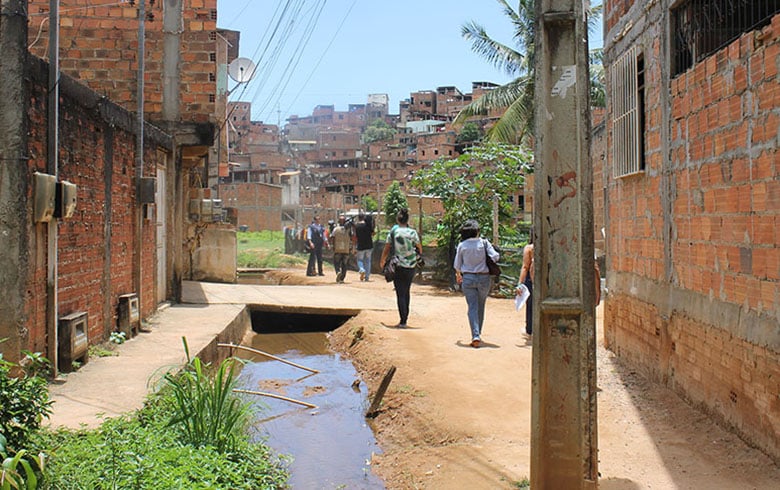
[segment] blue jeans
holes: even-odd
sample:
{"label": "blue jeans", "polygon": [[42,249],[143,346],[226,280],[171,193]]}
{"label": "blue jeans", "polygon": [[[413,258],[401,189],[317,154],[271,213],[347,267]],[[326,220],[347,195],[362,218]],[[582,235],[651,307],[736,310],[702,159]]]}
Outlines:
{"label": "blue jeans", "polygon": [[462,290],[466,299],[468,307],[468,318],[471,330],[472,340],[480,339],[482,327],[484,322],[485,304],[492,285],[492,279],[490,275],[486,274],[479,274],[463,273]]}
{"label": "blue jeans", "polygon": [[357,250],[356,258],[359,272],[365,273],[365,280],[368,281],[370,274],[371,270],[372,256],[373,249],[367,249],[365,250]]}

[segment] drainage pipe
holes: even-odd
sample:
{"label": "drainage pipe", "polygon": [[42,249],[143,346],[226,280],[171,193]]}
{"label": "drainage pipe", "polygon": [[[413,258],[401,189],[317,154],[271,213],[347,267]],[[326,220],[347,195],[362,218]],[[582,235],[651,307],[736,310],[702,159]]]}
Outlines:
{"label": "drainage pipe", "polygon": [[144,82],[145,60],[145,0],[139,1],[138,19],[139,23],[138,28],[137,77],[137,105],[136,110],[137,114],[136,143],[136,166],[135,170],[136,192],[136,233],[134,250],[135,262],[134,267],[135,271],[134,288],[138,296],[138,305],[139,315],[143,316],[143,295],[141,289],[143,283],[142,279],[143,225],[143,214],[144,205],[140,203],[141,182],[143,177],[144,157]]}
{"label": "drainage pipe", "polygon": [[315,405],[280,395],[264,392],[250,390],[236,389],[231,390],[236,393],[250,394],[264,396],[282,400],[302,405],[307,407],[317,409],[315,408],[319,408]]}
{"label": "drainage pipe", "polygon": [[233,344],[218,343],[217,346],[220,347],[224,347],[240,349],[248,351],[273,359],[298,368],[314,373],[319,373],[319,371],[315,369],[310,368],[294,363],[273,355],[259,350],[245,346]]}
{"label": "drainage pipe", "polygon": [[[60,77],[58,52],[59,48],[59,0],[50,0],[49,25],[49,64],[47,114],[47,172],[57,178],[58,174],[58,157],[59,81]],[[57,377],[58,371],[58,315],[58,220],[53,218],[48,222],[47,245],[47,319],[48,343],[47,348],[52,366],[52,374]]]}

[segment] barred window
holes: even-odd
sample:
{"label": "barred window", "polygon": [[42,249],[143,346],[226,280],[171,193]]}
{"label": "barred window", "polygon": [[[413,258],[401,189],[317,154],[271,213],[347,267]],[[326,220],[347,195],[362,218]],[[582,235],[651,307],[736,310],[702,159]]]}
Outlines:
{"label": "barred window", "polygon": [[672,41],[672,77],[677,76],[735,39],[745,32],[761,28],[769,23],[772,17],[780,12],[780,0],[684,0],[671,11]]}
{"label": "barred window", "polygon": [[634,46],[621,56],[610,68],[610,73],[613,141],[612,150],[613,174],[616,178],[643,172],[645,168],[644,145],[645,122],[644,75],[644,61],[642,53],[638,47]]}

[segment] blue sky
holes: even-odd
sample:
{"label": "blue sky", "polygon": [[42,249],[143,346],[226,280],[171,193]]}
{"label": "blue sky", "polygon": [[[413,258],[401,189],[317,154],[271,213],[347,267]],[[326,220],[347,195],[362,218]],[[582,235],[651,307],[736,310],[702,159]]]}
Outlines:
{"label": "blue sky", "polygon": [[[414,91],[434,89],[439,86],[455,86],[465,93],[471,92],[472,81],[489,81],[502,84],[511,79],[470,50],[470,44],[460,36],[461,25],[472,20],[479,22],[495,40],[512,45],[511,28],[497,1],[487,0],[218,0],[218,27],[241,31],[240,56],[252,59],[258,66],[255,78],[248,84],[234,88],[236,82],[230,81],[231,99],[253,102],[252,120],[277,124],[293,114],[308,116],[316,105],[335,105],[336,110],[347,110],[349,104],[365,104],[368,94],[387,94],[390,99],[390,113],[397,114],[399,102]],[[594,42],[600,43],[601,33],[593,33]]]}

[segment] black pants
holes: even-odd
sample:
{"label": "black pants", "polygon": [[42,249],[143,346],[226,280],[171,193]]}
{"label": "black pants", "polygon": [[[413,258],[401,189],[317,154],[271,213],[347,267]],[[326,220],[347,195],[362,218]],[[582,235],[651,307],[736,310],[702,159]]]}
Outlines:
{"label": "black pants", "polygon": [[400,324],[406,324],[409,315],[410,297],[410,288],[416,272],[414,268],[397,267],[394,279],[393,281],[397,299],[397,303],[400,319]]}
{"label": "black pants", "polygon": [[[314,248],[310,251],[310,255],[307,268],[307,275],[313,275],[316,273],[323,274],[323,270],[322,245],[317,245],[315,244]],[[317,268],[315,272],[315,262]]]}
{"label": "black pants", "polygon": [[526,278],[523,284],[527,287],[530,294],[525,304],[526,310],[526,324],[525,329],[527,334],[530,335],[533,333],[533,284],[530,278],[530,273]]}

